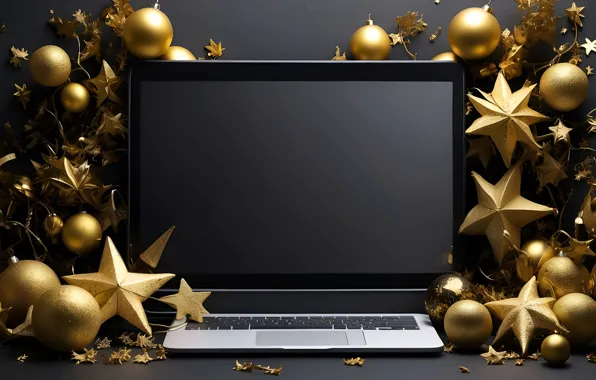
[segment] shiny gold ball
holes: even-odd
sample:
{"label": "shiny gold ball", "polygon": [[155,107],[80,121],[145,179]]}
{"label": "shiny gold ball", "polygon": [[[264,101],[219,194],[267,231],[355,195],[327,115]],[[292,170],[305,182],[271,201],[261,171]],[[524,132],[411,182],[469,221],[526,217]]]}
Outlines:
{"label": "shiny gold ball", "polygon": [[541,345],[541,350],[542,356],[549,364],[554,365],[560,365],[564,363],[569,359],[571,351],[570,345],[567,339],[561,335],[557,334],[552,334],[544,339]]}
{"label": "shiny gold ball", "polygon": [[444,320],[445,331],[451,343],[455,346],[461,348],[477,348],[486,342],[491,335],[492,331],[492,320],[491,315],[487,308],[479,302],[472,300],[463,300],[457,302],[450,306],[445,315]]}
{"label": "shiny gold ball", "polygon": [[47,215],[43,222],[43,227],[45,231],[47,236],[53,240],[57,238],[57,237],[62,231],[64,225],[63,221],[59,216],[54,213]]}
{"label": "shiny gold ball", "polygon": [[74,113],[78,113],[82,112],[86,110],[89,104],[91,98],[88,90],[82,85],[78,83],[71,82],[62,89],[60,99],[64,109],[70,112]]}
{"label": "shiny gold ball", "polygon": [[187,49],[183,47],[179,46],[170,46],[166,51],[159,59],[164,60],[197,60],[197,58]]}
{"label": "shiny gold ball", "polygon": [[8,327],[15,327],[24,321],[29,306],[33,305],[42,294],[48,290],[60,286],[60,280],[51,268],[44,263],[34,260],[21,260],[8,266],[4,271],[0,273],[0,302],[3,308],[12,307],[12,310],[8,314],[8,319],[7,323]]}
{"label": "shiny gold ball", "polygon": [[102,238],[102,229],[100,224],[96,218],[84,212],[81,212],[70,217],[66,222],[62,231],[62,240],[66,247],[73,253],[80,255],[86,255],[98,247]]}
{"label": "shiny gold ball", "polygon": [[443,52],[445,53],[441,53],[433,57],[431,60],[442,61],[451,61],[458,62],[459,58],[452,52]]}
{"label": "shiny gold ball", "polygon": [[557,300],[553,307],[553,311],[561,324],[570,331],[565,335],[571,345],[582,345],[590,342],[596,338],[596,302],[588,295],[581,293],[570,293]]}
{"label": "shiny gold ball", "polygon": [[465,9],[457,14],[450,23],[448,31],[448,39],[450,47],[456,55],[466,60],[476,60],[488,57],[497,47],[500,41],[501,35],[501,29],[499,23],[495,17],[490,13],[481,8],[472,7]]}
{"label": "shiny gold ball", "polygon": [[363,26],[356,30],[352,36],[350,43],[350,50],[354,59],[361,60],[384,60],[388,58],[391,48],[389,36],[380,26],[373,24],[372,20],[367,20],[367,25]]}
{"label": "shiny gold ball", "polygon": [[101,325],[101,314],[99,305],[95,298],[87,291],[76,286],[68,285],[63,285],[46,292],[36,301],[33,308],[32,321],[33,330],[36,338],[42,343],[48,347],[58,351],[81,350],[94,340]]}
{"label": "shiny gold ball", "polygon": [[160,57],[166,52],[172,41],[173,37],[173,27],[168,17],[162,12],[155,8],[143,8],[136,11],[126,20],[123,31],[124,42],[131,53],[141,59],[151,59]]}
{"label": "shiny gold ball", "polygon": [[544,72],[540,81],[539,88],[542,99],[552,108],[557,111],[564,112],[568,112],[578,108],[587,96],[589,87],[587,75],[581,68],[569,63],[559,63],[552,66]]}
{"label": "shiny gold ball", "polygon": [[582,265],[576,265],[569,257],[564,257],[556,256],[545,262],[540,269],[538,275],[538,284],[539,292],[542,297],[554,297],[558,299],[567,294],[574,293],[587,293],[590,279],[590,275],[586,268]]}
{"label": "shiny gold ball", "polygon": [[51,87],[56,87],[64,83],[68,78],[71,72],[71,63],[70,58],[66,52],[60,47],[53,45],[46,45],[35,51],[31,56],[29,63],[29,67],[34,80],[42,86]]}
{"label": "shiny gold ball", "polygon": [[552,246],[546,241],[542,239],[536,239],[526,242],[521,249],[528,254],[521,254],[516,261],[516,270],[519,278],[525,282],[529,281],[538,271],[546,261],[555,256],[555,252]]}
{"label": "shiny gold ball", "polygon": [[442,325],[445,314],[450,306],[461,300],[476,299],[475,286],[468,280],[457,274],[446,274],[440,276],[434,280],[428,288],[425,301],[425,310],[435,324]]}

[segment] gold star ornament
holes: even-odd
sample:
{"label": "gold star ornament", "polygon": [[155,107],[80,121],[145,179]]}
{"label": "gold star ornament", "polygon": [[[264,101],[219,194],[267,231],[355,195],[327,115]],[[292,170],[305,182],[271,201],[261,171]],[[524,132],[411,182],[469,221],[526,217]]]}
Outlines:
{"label": "gold star ornament", "polygon": [[120,77],[116,76],[109,64],[104,60],[102,64],[102,67],[99,75],[89,80],[90,83],[95,87],[95,91],[97,98],[97,108],[107,99],[121,105],[121,101],[116,93],[121,83]]}
{"label": "gold star ornament", "polygon": [[187,315],[189,316],[189,319],[198,322],[203,322],[203,314],[209,314],[207,310],[203,307],[203,302],[210,296],[211,292],[194,292],[184,279],[181,279],[179,290],[177,294],[165,296],[159,299],[177,310],[176,318],[180,319]]}
{"label": "gold star ornament", "polygon": [[[471,172],[476,184],[478,203],[467,215],[459,230],[459,234],[476,235],[485,234],[488,238],[499,265],[511,248],[511,244],[515,244],[519,248],[521,239],[520,234],[521,228],[527,224],[553,212],[552,208],[529,201],[520,195],[521,177],[521,165],[514,165],[501,179],[495,186],[491,184],[482,178],[479,174]],[[505,237],[504,231],[508,232],[509,238]]]}
{"label": "gold star ornament", "polygon": [[509,331],[513,331],[513,333],[518,340],[522,350],[522,355],[526,354],[529,343],[536,329],[543,329],[551,331],[568,332],[564,327],[560,325],[552,309],[556,299],[551,297],[547,297],[539,298],[537,287],[536,277],[532,277],[522,288],[517,298],[511,298],[498,301],[487,302],[485,305],[493,315],[503,321],[492,344],[494,344],[504,337]]}
{"label": "gold star ornament", "polygon": [[568,178],[564,165],[549,154],[544,152],[542,164],[536,166],[537,177],[538,177],[540,183],[539,187],[542,188],[549,184],[556,186],[558,185],[559,181]]}
{"label": "gold star ornament", "polygon": [[554,138],[554,142],[557,143],[563,141],[567,143],[568,145],[570,142],[570,138],[569,133],[574,130],[573,129],[566,126],[564,124],[561,120],[558,120],[557,124],[553,126],[549,127],[549,129],[552,133]]}
{"label": "gold star ornament", "polygon": [[577,7],[576,3],[574,2],[573,2],[571,7],[566,9],[567,13],[567,15],[570,21],[577,24],[581,27],[583,27],[582,20],[585,16],[581,13],[584,9],[586,7]]}
{"label": "gold star ornament", "polygon": [[503,159],[506,166],[510,167],[513,155],[517,142],[521,142],[530,149],[537,150],[542,149],[535,140],[529,126],[538,122],[548,120],[547,116],[531,109],[528,105],[532,92],[537,85],[524,86],[513,94],[503,73],[499,72],[493,91],[489,94],[480,91],[484,99],[468,94],[469,99],[481,116],[466,130],[466,134],[490,136]]}
{"label": "gold star ornament", "polygon": [[587,66],[586,69],[586,73],[589,77],[590,76],[594,74],[594,68],[591,68],[591,66]]}
{"label": "gold star ornament", "polygon": [[169,280],[175,276],[174,274],[150,274],[130,273],[110,237],[106,241],[99,268],[99,272],[93,273],[64,276],[63,279],[69,284],[78,286],[90,292],[96,298],[101,308],[102,322],[114,316],[119,315],[147,334],[152,334],[142,303]]}
{"label": "gold star ornament", "polygon": [[506,363],[504,361],[507,357],[507,353],[506,351],[498,352],[491,346],[489,344],[488,348],[488,352],[481,354],[482,357],[487,361],[487,365],[502,365]]}
{"label": "gold star ornament", "polygon": [[596,39],[593,41],[591,41],[591,40],[587,38],[585,39],[586,43],[582,44],[581,47],[583,47],[585,50],[586,55],[589,56],[591,52],[592,52],[596,51]]}

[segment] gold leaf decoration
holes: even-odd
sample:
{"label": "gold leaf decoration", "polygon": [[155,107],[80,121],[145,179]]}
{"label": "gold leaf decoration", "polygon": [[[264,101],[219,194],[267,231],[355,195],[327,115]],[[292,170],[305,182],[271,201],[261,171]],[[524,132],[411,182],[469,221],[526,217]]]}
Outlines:
{"label": "gold leaf decoration", "polygon": [[20,67],[21,63],[21,60],[29,60],[28,55],[29,57],[28,51],[23,48],[24,49],[19,49],[12,46],[11,49],[12,56],[9,61],[12,66],[16,67]]}
{"label": "gold leaf decoration", "polygon": [[210,44],[204,47],[208,52],[208,56],[214,58],[218,58],[222,56],[225,49],[225,48],[222,47],[222,42],[216,43],[212,40],[214,39],[210,39]]}
{"label": "gold leaf decoration", "polygon": [[72,351],[72,359],[70,360],[74,360],[77,364],[86,363],[90,363],[92,364],[96,362],[97,351],[96,350],[92,348],[88,351],[85,347],[84,352],[80,354],[75,352],[76,351]]}

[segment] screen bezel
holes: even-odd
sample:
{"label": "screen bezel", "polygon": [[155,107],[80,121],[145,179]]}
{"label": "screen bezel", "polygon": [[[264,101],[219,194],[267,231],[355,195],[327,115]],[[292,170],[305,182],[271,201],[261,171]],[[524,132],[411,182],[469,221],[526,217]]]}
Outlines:
{"label": "screen bezel", "polygon": [[[451,82],[453,90],[453,180],[454,255],[460,245],[458,230],[465,213],[465,141],[464,126],[465,92],[463,68],[458,63],[447,61],[279,61],[226,61],[204,60],[200,61],[141,61],[136,63],[130,73],[129,100],[129,166],[128,189],[129,218],[127,227],[128,257],[137,257],[146,247],[139,247],[138,240],[139,223],[138,217],[140,185],[138,180],[140,160],[138,149],[142,133],[140,124],[141,102],[141,83],[148,81],[385,81]],[[426,288],[439,273],[419,273],[415,274],[395,273],[364,274],[360,273],[340,274],[214,274],[176,273],[179,278],[184,278],[196,288],[207,289],[418,289]]]}

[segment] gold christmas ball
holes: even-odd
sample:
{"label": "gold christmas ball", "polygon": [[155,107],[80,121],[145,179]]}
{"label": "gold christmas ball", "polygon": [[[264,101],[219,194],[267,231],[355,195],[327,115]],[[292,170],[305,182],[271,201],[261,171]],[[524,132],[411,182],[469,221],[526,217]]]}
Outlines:
{"label": "gold christmas ball", "polygon": [[4,271],[0,273],[0,303],[3,308],[12,307],[12,310],[8,314],[8,319],[7,323],[8,327],[15,327],[24,321],[28,308],[35,303],[40,296],[48,290],[60,286],[60,280],[51,268],[44,263],[34,260],[23,260],[15,263],[11,263]]}
{"label": "gold christmas ball", "polygon": [[553,311],[561,324],[569,330],[569,333],[565,335],[571,345],[580,345],[588,343],[596,338],[596,302],[588,295],[581,293],[570,293],[557,300],[553,307]]}
{"label": "gold christmas ball", "polygon": [[501,35],[501,29],[498,21],[490,12],[481,8],[474,7],[465,9],[457,14],[452,20],[449,26],[448,33],[448,42],[453,52],[458,56],[466,60],[476,60],[488,57],[497,47],[500,41]]}
{"label": "gold christmas ball", "polygon": [[451,61],[458,62],[458,57],[452,52],[443,52],[445,53],[441,53],[433,57],[431,60],[442,61]]}
{"label": "gold christmas ball", "polygon": [[555,256],[555,252],[552,246],[547,241],[540,239],[536,239],[526,242],[521,249],[528,254],[521,254],[516,261],[516,270],[520,279],[526,282],[530,280],[538,271],[546,261]]}
{"label": "gold christmas ball", "polygon": [[352,36],[350,43],[350,50],[353,57],[358,60],[384,60],[388,58],[391,48],[389,36],[380,26],[374,25],[369,15],[369,18],[365,25],[356,30]]}
{"label": "gold christmas ball", "polygon": [[44,230],[47,236],[53,240],[57,238],[57,237],[62,231],[64,223],[60,217],[53,212],[44,218],[43,225]]}
{"label": "gold christmas ball", "polygon": [[557,111],[564,112],[568,112],[578,108],[588,95],[588,79],[586,74],[581,68],[569,63],[557,63],[546,70],[543,74],[539,84],[540,95],[549,106]]}
{"label": "gold christmas ball", "polygon": [[42,343],[48,347],[58,351],[81,350],[94,340],[102,323],[99,304],[93,296],[85,290],[76,286],[68,285],[63,285],[45,292],[33,305],[32,324],[35,337]]}
{"label": "gold christmas ball", "polygon": [[541,350],[542,356],[549,364],[554,365],[560,365],[564,363],[569,359],[571,351],[570,345],[567,339],[561,335],[557,334],[552,334],[544,339],[541,345]]}
{"label": "gold christmas ball", "polygon": [[425,310],[435,324],[442,325],[445,314],[450,306],[459,301],[469,299],[476,300],[475,286],[468,280],[457,274],[446,274],[440,276],[434,280],[428,288],[425,301]]}
{"label": "gold christmas ball", "polygon": [[143,8],[136,11],[126,20],[123,31],[123,36],[126,46],[132,54],[142,59],[153,59],[161,56],[166,52],[172,41],[173,37],[173,27],[168,17],[158,9],[154,8]]}
{"label": "gold christmas ball", "polygon": [[197,60],[197,58],[187,49],[183,47],[179,46],[170,46],[166,51],[160,58],[162,60]]}
{"label": "gold christmas ball", "polygon": [[586,268],[582,265],[576,265],[570,258],[566,257],[555,256],[544,263],[540,269],[538,275],[538,284],[539,292],[542,297],[554,297],[558,299],[567,294],[574,293],[587,293],[590,279],[590,275]]}
{"label": "gold christmas ball", "polygon": [[102,229],[100,224],[96,218],[84,212],[81,212],[70,217],[66,222],[62,231],[62,240],[66,247],[73,253],[80,255],[84,255],[89,253],[98,247],[102,238]]}
{"label": "gold christmas ball", "polygon": [[66,52],[60,47],[53,45],[46,45],[35,51],[31,56],[29,63],[29,67],[34,80],[42,86],[51,87],[56,87],[64,83],[68,78],[71,72],[71,63],[70,58]]}
{"label": "gold christmas ball", "polygon": [[67,111],[74,113],[78,113],[82,112],[86,110],[89,104],[90,100],[90,95],[88,90],[82,85],[78,83],[71,82],[65,86],[62,90],[60,99],[63,106]]}
{"label": "gold christmas ball", "polygon": [[491,335],[493,326],[491,315],[487,308],[479,302],[472,300],[463,300],[457,302],[450,306],[445,315],[444,320],[445,331],[450,341],[454,346],[462,348],[477,348],[486,342]]}

